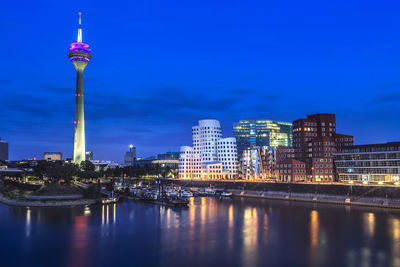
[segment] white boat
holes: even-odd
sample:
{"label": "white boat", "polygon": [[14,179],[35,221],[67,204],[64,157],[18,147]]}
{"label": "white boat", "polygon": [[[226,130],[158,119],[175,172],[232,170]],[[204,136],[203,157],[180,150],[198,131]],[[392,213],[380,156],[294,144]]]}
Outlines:
{"label": "white boat", "polygon": [[209,195],[215,195],[215,190],[210,188],[206,188],[205,191],[206,194]]}
{"label": "white boat", "polygon": [[232,192],[223,192],[222,191],[221,196],[226,197],[231,197],[232,196]]}
{"label": "white boat", "polygon": [[182,191],[182,196],[185,197],[193,197],[193,193],[191,192],[186,191]]}

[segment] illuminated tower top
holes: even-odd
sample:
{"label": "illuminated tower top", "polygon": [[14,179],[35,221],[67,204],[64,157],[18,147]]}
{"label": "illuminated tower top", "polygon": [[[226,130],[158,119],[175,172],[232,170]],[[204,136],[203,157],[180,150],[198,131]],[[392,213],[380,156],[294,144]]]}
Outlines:
{"label": "illuminated tower top", "polygon": [[81,12],[79,12],[79,22],[78,33],[77,42],[73,42],[71,43],[71,47],[69,48],[70,52],[69,54],[68,54],[77,71],[81,71],[85,68],[87,63],[90,61],[91,57],[90,53],[89,44],[83,43],[82,41],[82,37],[81,16]]}
{"label": "illuminated tower top", "polygon": [[77,42],[83,43],[82,42],[82,36],[81,21],[81,12],[79,12],[79,22],[78,35]]}

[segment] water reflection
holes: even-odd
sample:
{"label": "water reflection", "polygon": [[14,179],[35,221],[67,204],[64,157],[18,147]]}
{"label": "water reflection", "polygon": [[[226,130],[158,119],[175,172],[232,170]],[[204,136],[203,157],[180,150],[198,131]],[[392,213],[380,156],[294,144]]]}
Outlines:
{"label": "water reflection", "polygon": [[391,231],[392,240],[391,249],[393,255],[392,266],[400,266],[400,219],[396,217],[392,216],[390,220],[390,223],[389,228]]}
{"label": "water reflection", "polygon": [[113,224],[117,223],[116,222],[116,203],[114,203],[113,208]]}
{"label": "water reflection", "polygon": [[317,210],[312,210],[310,213],[310,222],[309,226],[310,240],[310,265],[313,266],[317,266],[318,264],[319,241],[319,231],[320,233],[319,227],[320,229],[319,215]]}
{"label": "water reflection", "polygon": [[27,207],[26,210],[26,228],[25,233],[26,231],[26,237],[29,237],[30,236],[31,228],[31,211],[30,207]]}
{"label": "water reflection", "polygon": [[375,214],[373,213],[364,213],[363,219],[364,221],[364,226],[365,232],[366,232],[368,236],[372,238],[374,236],[375,228]]}
{"label": "water reflection", "polygon": [[88,262],[91,257],[90,253],[89,240],[89,229],[87,224],[88,222],[88,216],[76,216],[75,219],[72,230],[71,241],[70,243],[71,247],[69,259],[69,263],[67,266],[75,267],[76,266],[87,266]]}
{"label": "water reflection", "polygon": [[233,253],[234,239],[234,218],[233,211],[233,207],[232,203],[229,207],[228,214],[228,229],[227,227],[228,233],[228,245],[229,251],[232,251]]}
{"label": "water reflection", "polygon": [[314,248],[318,246],[319,234],[319,222],[318,211],[314,210],[310,212],[310,233],[311,247]]}
{"label": "water reflection", "polygon": [[257,263],[257,249],[256,249],[258,238],[258,214],[256,208],[246,208],[244,211],[242,232],[243,236],[243,250],[242,254],[245,261],[242,263],[246,266],[255,266]]}
{"label": "water reflection", "polygon": [[[11,255],[13,259],[22,258],[35,258],[37,262],[48,261],[43,266],[50,266],[58,260],[66,266],[94,266],[98,263],[108,266],[123,266],[136,264],[135,259],[144,259],[136,265],[155,266],[206,266],[210,265],[227,266],[371,266],[400,266],[400,217],[398,211],[374,210],[352,207],[350,213],[346,207],[337,206],[311,205],[304,203],[293,203],[239,199],[218,199],[205,197],[190,199],[190,208],[180,209],[129,201],[117,204],[61,208],[12,208],[0,206],[0,214],[6,214],[0,221],[0,235],[5,244],[0,252],[0,256]],[[29,266],[29,260],[25,260],[21,266]],[[57,248],[48,253],[45,247]]]}

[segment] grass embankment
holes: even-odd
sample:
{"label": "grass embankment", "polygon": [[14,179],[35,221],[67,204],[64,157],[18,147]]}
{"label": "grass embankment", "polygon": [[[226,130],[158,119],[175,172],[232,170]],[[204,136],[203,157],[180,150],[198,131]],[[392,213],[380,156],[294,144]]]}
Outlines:
{"label": "grass embankment", "polygon": [[74,186],[69,185],[53,184],[47,184],[39,189],[39,190],[32,192],[31,195],[36,196],[54,196],[73,195],[79,195],[83,193],[80,189]]}
{"label": "grass embankment", "polygon": [[33,191],[23,190],[17,187],[10,185],[5,185],[2,183],[0,183],[0,191],[3,195],[5,197],[12,199],[18,200],[22,200],[26,199],[26,195],[33,193],[31,192]]}

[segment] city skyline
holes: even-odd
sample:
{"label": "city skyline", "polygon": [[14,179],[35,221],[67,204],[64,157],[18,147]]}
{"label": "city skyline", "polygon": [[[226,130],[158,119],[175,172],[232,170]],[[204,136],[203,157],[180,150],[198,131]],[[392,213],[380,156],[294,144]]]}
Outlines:
{"label": "city skyline", "polygon": [[[85,14],[85,39],[94,46],[95,60],[86,72],[85,89],[87,93],[87,150],[93,150],[96,158],[121,161],[131,142],[138,148],[138,155],[147,156],[168,151],[178,151],[181,145],[191,143],[186,129],[202,118],[221,120],[224,136],[231,136],[233,123],[242,119],[265,119],[292,121],[314,113],[335,113],[338,121],[338,131],[354,135],[355,144],[380,143],[399,140],[399,87],[400,37],[395,10],[398,5],[376,7],[367,2],[361,9],[357,4],[340,1],[326,10],[313,9],[320,12],[304,15],[299,11],[313,7],[293,2],[291,6],[237,3],[219,5],[209,2],[179,5],[170,9],[168,14],[163,13],[163,4],[153,7],[153,3],[132,4],[124,10],[120,7],[111,7],[105,11],[89,3],[80,8],[73,4],[69,7],[45,5],[18,10],[16,4],[7,3],[0,17],[5,35],[14,40],[13,45],[2,43],[3,50],[11,51],[2,58],[10,65],[1,67],[0,79],[4,95],[0,100],[0,111],[3,115],[0,124],[0,137],[10,143],[10,160],[41,156],[46,151],[60,151],[67,157],[72,157],[74,109],[73,95],[75,78],[69,62],[65,58],[65,46],[76,39],[76,12],[81,11]],[[37,52],[46,46],[46,57]],[[113,57],[108,51],[122,51]],[[44,24],[47,34],[42,34]]]}

